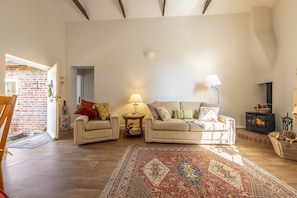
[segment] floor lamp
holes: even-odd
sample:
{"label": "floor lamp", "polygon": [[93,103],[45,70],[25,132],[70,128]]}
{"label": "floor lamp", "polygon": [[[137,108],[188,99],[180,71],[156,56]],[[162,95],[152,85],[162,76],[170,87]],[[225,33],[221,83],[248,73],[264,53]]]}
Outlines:
{"label": "floor lamp", "polygon": [[205,79],[204,85],[213,88],[217,90],[218,98],[218,105],[219,103],[219,89],[214,85],[218,85],[222,84],[220,80],[217,75],[209,75],[208,77],[207,75],[206,81]]}

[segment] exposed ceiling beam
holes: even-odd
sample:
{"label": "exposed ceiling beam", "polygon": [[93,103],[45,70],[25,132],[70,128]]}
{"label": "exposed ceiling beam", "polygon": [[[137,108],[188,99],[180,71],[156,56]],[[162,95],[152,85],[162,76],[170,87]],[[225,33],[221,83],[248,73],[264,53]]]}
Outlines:
{"label": "exposed ceiling beam", "polygon": [[125,19],[126,17],[124,6],[122,0],[119,0],[119,2],[123,15]]}
{"label": "exposed ceiling beam", "polygon": [[211,1],[212,0],[206,0],[202,14],[204,14],[206,11]]}
{"label": "exposed ceiling beam", "polygon": [[163,5],[162,16],[166,15],[165,14],[165,12],[166,0],[164,0]]}
{"label": "exposed ceiling beam", "polygon": [[73,0],[73,1],[79,9],[89,21],[89,17],[88,17],[87,13],[84,8],[79,1],[80,0]]}

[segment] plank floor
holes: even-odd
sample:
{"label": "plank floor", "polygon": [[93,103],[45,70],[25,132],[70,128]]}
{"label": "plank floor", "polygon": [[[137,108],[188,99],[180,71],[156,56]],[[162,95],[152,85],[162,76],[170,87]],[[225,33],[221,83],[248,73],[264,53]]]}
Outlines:
{"label": "plank floor", "polygon": [[[46,197],[64,198],[68,197],[75,198],[87,197],[89,198],[98,197],[118,163],[127,147],[132,144],[144,144],[144,138],[136,138],[124,139],[122,134],[120,139],[116,141],[110,141],[79,146],[73,144],[73,136],[71,130],[59,139],[46,144],[35,149],[8,149],[14,156],[7,156],[3,163],[3,169],[5,181],[5,189],[8,195],[12,198],[48,198]],[[297,189],[297,162],[289,160],[282,159],[275,154],[271,145],[257,142],[242,138],[237,138],[235,146],[240,154],[244,157],[255,163],[275,176]]]}

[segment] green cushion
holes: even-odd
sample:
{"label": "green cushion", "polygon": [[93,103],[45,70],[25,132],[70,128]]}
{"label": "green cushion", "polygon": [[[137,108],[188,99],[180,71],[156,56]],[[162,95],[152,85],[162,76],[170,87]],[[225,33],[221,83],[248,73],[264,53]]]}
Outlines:
{"label": "green cushion", "polygon": [[174,110],[174,118],[179,119],[193,119],[192,112],[190,109],[188,110]]}

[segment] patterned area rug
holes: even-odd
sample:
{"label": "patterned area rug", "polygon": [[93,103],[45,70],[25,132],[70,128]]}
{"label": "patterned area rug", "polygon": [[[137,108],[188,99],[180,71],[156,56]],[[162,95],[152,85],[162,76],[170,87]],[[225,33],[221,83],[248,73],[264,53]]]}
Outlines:
{"label": "patterned area rug", "polygon": [[121,162],[114,172],[100,196],[100,198],[107,197],[113,198],[132,197],[138,198],[163,197],[167,198],[172,197],[196,197],[268,197],[281,198],[297,197],[297,190],[284,183],[269,173],[246,159],[243,158],[230,147],[226,146],[217,147],[213,146],[185,145],[159,144],[148,144],[144,145],[137,145],[129,147],[126,151]]}
{"label": "patterned area rug", "polygon": [[34,137],[29,137],[22,139],[7,143],[7,148],[17,148],[28,149],[32,149],[36,148],[53,140],[51,136],[46,132],[45,132],[38,135],[32,136]]}

